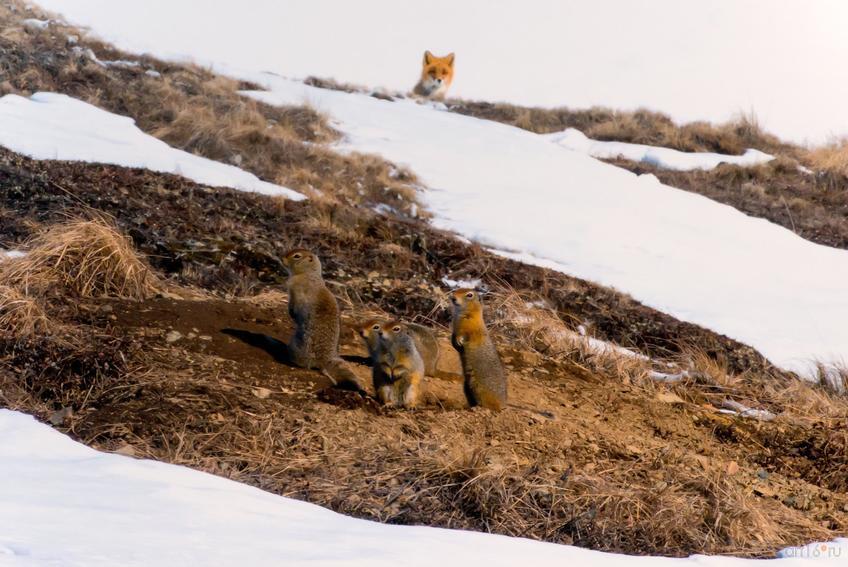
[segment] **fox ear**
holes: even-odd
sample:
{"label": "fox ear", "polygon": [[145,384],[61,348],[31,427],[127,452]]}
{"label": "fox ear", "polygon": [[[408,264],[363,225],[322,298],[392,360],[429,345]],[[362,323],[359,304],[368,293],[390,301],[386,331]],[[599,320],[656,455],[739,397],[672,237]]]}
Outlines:
{"label": "fox ear", "polygon": [[450,54],[446,56],[446,60],[448,65],[452,67],[454,63],[455,55],[452,51]]}
{"label": "fox ear", "polygon": [[429,65],[434,57],[430,51],[428,50],[429,51],[425,51],[424,56],[424,60],[423,60],[425,65]]}

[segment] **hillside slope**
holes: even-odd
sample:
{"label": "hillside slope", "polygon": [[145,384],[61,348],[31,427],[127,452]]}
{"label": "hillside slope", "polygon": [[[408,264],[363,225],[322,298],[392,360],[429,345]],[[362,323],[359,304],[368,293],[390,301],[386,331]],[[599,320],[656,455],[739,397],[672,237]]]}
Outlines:
{"label": "hillside slope", "polygon": [[[0,245],[15,252],[0,255],[0,406],[25,411],[92,448],[186,466],[353,516],[385,523],[459,528],[624,553],[682,556],[700,553],[771,557],[781,548],[841,537],[848,525],[847,399],[779,370],[744,344],[641,304],[624,293],[556,271],[511,260],[425,221],[427,189],[411,172],[376,155],[352,154],[325,117],[302,103],[281,107],[258,103],[237,93],[260,87],[213,75],[209,70],[122,53],[59,23],[23,24],[23,8],[16,11],[1,4],[0,56],[13,72],[0,86],[14,101],[37,110],[40,89],[67,94],[101,107],[89,115],[130,124],[106,110],[135,119],[139,129],[187,152],[233,164],[310,197],[299,200],[204,185],[169,167],[171,174],[115,165],[139,158],[133,146],[99,146],[110,159],[91,153],[82,161],[37,160],[0,148]],[[329,286],[342,305],[342,353],[351,370],[367,381],[370,371],[352,326],[368,317],[406,317],[432,326],[441,337],[445,375],[426,381],[424,402],[418,411],[386,411],[367,395],[333,389],[323,374],[287,366],[279,354],[292,329],[287,313],[280,256],[292,246],[309,247],[321,256]],[[519,406],[497,414],[467,408],[456,374],[458,359],[448,340],[445,292],[453,280],[478,279],[486,289],[486,316],[510,376],[512,398]],[[1,493],[17,504],[44,497],[37,522],[20,523],[18,513],[0,517],[16,541],[1,540],[1,552],[25,563],[39,552],[89,552],[110,525],[109,509],[81,506],[93,529],[74,540],[77,523],[53,520],[65,479],[49,480],[64,465],[43,454],[4,462],[18,478]],[[179,517],[187,508],[173,501],[194,482],[151,484],[128,482],[136,470],[174,470],[93,455],[91,462],[120,463],[114,483],[164,501]],[[91,124],[69,122],[51,127],[45,119],[36,141],[70,158],[61,142],[85,134]],[[187,549],[156,515],[136,519],[175,551],[178,565],[216,551]],[[439,109],[381,101],[405,123],[407,111],[437,126],[452,124]],[[575,167],[621,184],[633,176],[588,160]],[[546,547],[556,557],[626,561],[567,547]],[[180,470],[179,476],[244,494],[257,492]],[[24,434],[7,427],[0,446],[27,452]],[[225,534],[212,516],[216,536],[240,538],[256,518],[245,520]],[[299,505],[264,494],[258,498],[282,513]],[[490,130],[483,126],[484,142],[511,139],[514,129]],[[255,551],[274,555],[278,539],[262,538]],[[360,526],[318,510],[317,522]],[[29,493],[15,491],[29,477],[43,480]],[[204,515],[220,501],[216,498],[189,509]],[[77,466],[73,479],[88,486],[88,471]],[[156,551],[121,545],[115,554]],[[368,109],[374,99],[344,99]],[[380,537],[382,525],[365,528]]]}
{"label": "hillside slope", "polygon": [[838,362],[848,358],[848,330],[834,313],[848,313],[848,301],[840,284],[848,275],[848,252],[810,243],[780,226],[744,215],[729,206],[660,184],[653,175],[640,176],[558,146],[539,135],[495,123],[462,116],[406,100],[389,102],[357,93],[323,90],[275,77],[249,74],[251,79],[269,88],[247,94],[269,104],[289,104],[305,100],[337,120],[336,127],[347,135],[341,146],[349,150],[376,153],[411,168],[429,188],[422,197],[438,224],[519,260],[552,268],[618,289],[659,310],[749,343],[781,367],[814,376],[816,361]]}

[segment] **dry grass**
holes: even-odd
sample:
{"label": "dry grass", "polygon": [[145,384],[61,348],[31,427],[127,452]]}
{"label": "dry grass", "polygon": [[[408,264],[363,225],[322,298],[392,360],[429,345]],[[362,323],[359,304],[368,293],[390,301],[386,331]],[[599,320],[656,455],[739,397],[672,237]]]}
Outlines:
{"label": "dry grass", "polygon": [[134,299],[143,299],[151,296],[157,291],[157,280],[144,260],[135,252],[129,239],[119,233],[115,227],[103,221],[72,220],[50,228],[36,236],[27,243],[28,254],[21,258],[3,263],[0,271],[3,281],[27,294],[42,293],[57,287],[82,297],[116,297]]}
{"label": "dry grass", "polygon": [[[767,553],[777,542],[804,538],[812,531],[823,538],[826,531],[790,516],[775,506],[767,513],[753,502],[741,487],[718,468],[707,470],[674,454],[637,455],[626,471],[622,461],[621,448],[614,444],[599,446],[591,467],[563,475],[555,480],[543,472],[528,471],[517,465],[488,462],[483,451],[437,468],[441,487],[458,509],[474,510],[486,519],[492,531],[518,536],[532,533],[549,540],[566,536],[570,542],[595,549],[626,550],[632,553],[676,553],[672,551],[698,547],[719,548],[722,542],[757,541],[761,543],[747,550],[748,554]],[[648,480],[633,482],[634,477]]]}
{"label": "dry grass", "polygon": [[805,153],[803,160],[809,167],[815,171],[820,182],[829,188],[844,188],[848,179],[848,140],[842,139],[826,145],[812,149]]}
{"label": "dry grass", "polygon": [[[692,413],[678,418],[668,409],[656,408],[649,398],[624,402],[613,420],[587,418],[593,411],[572,410],[567,420],[528,423],[521,414],[429,410],[373,414],[313,403],[280,411],[273,397],[263,401],[242,390],[221,391],[199,376],[145,382],[145,395],[189,406],[193,415],[180,413],[181,425],[156,427],[152,436],[137,421],[142,418],[134,396],[141,386],[129,385],[114,405],[129,413],[116,416],[113,432],[98,426],[94,442],[113,449],[129,445],[134,454],[189,466],[323,505],[347,514],[392,523],[470,529],[637,554],[685,555],[692,552],[762,555],[789,544],[831,537],[831,532],[810,517],[775,500],[762,499],[751,490],[757,483],[757,466],[741,460],[754,443],[717,443],[708,431],[693,425]],[[684,436],[695,445],[688,448],[671,438],[664,441],[646,433],[646,426]],[[612,396],[608,386],[582,385],[588,396]],[[727,473],[731,461],[744,467],[738,473]],[[629,421],[635,408],[642,418]]]}
{"label": "dry grass", "polygon": [[3,261],[0,265],[0,278],[4,283],[0,288],[0,335],[13,343],[28,340],[38,340],[44,336],[62,335],[56,340],[71,348],[77,337],[76,329],[62,324],[67,311],[73,311],[74,300],[81,297],[113,297],[139,300],[151,297],[159,288],[159,284],[146,262],[133,249],[130,241],[104,220],[71,220],[42,231],[25,243],[28,253],[22,257]]}
{"label": "dry grass", "polygon": [[840,395],[844,395],[848,394],[848,366],[843,364],[821,363],[816,364],[817,371],[818,383],[827,391],[833,394]]}
{"label": "dry grass", "polygon": [[748,148],[794,155],[798,149],[780,141],[777,137],[764,131],[753,114],[742,114],[725,124],[715,125],[700,121],[679,126],[668,115],[643,109],[630,112],[616,111],[601,106],[579,111],[563,107],[551,109],[524,107],[503,103],[493,103],[456,100],[451,102],[449,106],[452,111],[500,122],[538,133],[548,133],[561,131],[567,128],[576,128],[591,138],[602,140],[636,143],[668,147],[688,152],[705,151],[733,154],[741,154]]}
{"label": "dry grass", "polygon": [[40,302],[36,299],[26,295],[14,287],[3,285],[0,289],[0,332],[3,336],[18,339],[42,335],[52,334],[55,324],[46,314]]}

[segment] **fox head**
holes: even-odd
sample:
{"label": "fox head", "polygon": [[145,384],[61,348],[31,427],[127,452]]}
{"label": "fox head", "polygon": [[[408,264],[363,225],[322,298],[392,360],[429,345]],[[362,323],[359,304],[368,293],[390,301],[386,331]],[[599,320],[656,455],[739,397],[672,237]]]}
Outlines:
{"label": "fox head", "polygon": [[442,57],[435,56],[430,52],[425,50],[422,73],[420,84],[426,94],[430,95],[444,95],[452,81],[454,72],[454,52]]}

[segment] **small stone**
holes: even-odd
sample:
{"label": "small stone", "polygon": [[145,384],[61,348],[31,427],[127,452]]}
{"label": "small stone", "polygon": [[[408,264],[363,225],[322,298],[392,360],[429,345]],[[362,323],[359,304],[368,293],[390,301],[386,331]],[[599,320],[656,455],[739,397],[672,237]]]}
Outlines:
{"label": "small stone", "polygon": [[169,344],[175,343],[184,337],[179,331],[174,330],[167,333],[165,337],[165,341]]}
{"label": "small stone", "polygon": [[200,340],[207,341],[212,341],[212,337],[208,335],[201,335],[198,337]]}
{"label": "small stone", "polygon": [[664,403],[673,404],[685,404],[686,402],[681,398],[677,395],[672,392],[659,392],[656,396],[657,401]]}
{"label": "small stone", "polygon": [[769,478],[769,473],[763,469],[759,469],[757,473],[757,477],[762,480],[765,480]]}
{"label": "small stone", "polygon": [[136,451],[132,445],[125,444],[113,452],[124,456],[133,457],[136,455]]}
{"label": "small stone", "polygon": [[165,290],[164,290],[157,293],[157,297],[173,300],[182,300],[181,296],[169,291]]}
{"label": "small stone", "polygon": [[731,476],[736,474],[739,470],[739,465],[735,462],[737,461],[732,461],[727,465],[726,469],[726,473]]}

